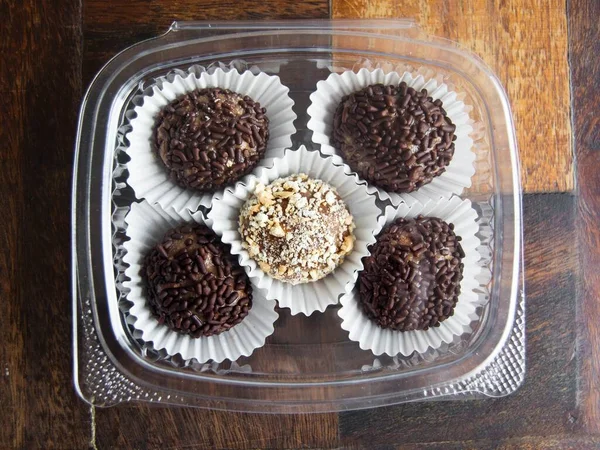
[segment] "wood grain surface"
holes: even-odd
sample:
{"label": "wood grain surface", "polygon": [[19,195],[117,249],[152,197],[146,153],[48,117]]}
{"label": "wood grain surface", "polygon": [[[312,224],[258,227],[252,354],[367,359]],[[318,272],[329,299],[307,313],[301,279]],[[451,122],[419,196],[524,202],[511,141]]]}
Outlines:
{"label": "wood grain surface", "polygon": [[338,434],[337,418],[335,414],[301,415],[270,415],[231,413],[184,408],[165,408],[136,405],[96,410],[97,436],[96,441],[98,448],[159,449],[173,449],[196,448],[201,449],[308,448],[337,446]]}
{"label": "wood grain surface", "polygon": [[573,103],[575,135],[575,152],[578,163],[577,180],[579,190],[578,203],[578,226],[581,255],[582,278],[583,282],[578,324],[580,332],[579,347],[581,366],[580,402],[586,429],[591,433],[600,433],[600,328],[598,321],[600,314],[600,276],[598,270],[600,262],[600,117],[597,113],[600,109],[600,31],[598,18],[600,17],[600,1],[591,1],[574,0],[569,3],[569,27],[571,35],[570,46],[573,89]]}
{"label": "wood grain surface", "polygon": [[[231,413],[130,404],[107,409],[91,408],[78,399],[73,388],[72,371],[69,265],[70,193],[74,136],[82,88],[106,60],[128,45],[163,31],[175,19],[245,19],[329,16],[328,0],[297,2],[290,0],[247,1],[149,0],[118,1],[82,0],[62,0],[60,9],[52,3],[33,0],[0,0],[3,33],[0,39],[0,89],[5,96],[0,106],[0,138],[5,145],[0,154],[0,296],[4,308],[0,322],[0,449],[65,448],[234,448],[583,449],[600,447],[598,380],[600,375],[599,278],[596,268],[600,266],[600,174],[600,120],[596,112],[600,103],[600,37],[597,24],[600,6],[595,0],[568,1],[574,109],[574,134],[578,161],[579,195],[557,194],[524,195],[525,209],[528,371],[525,385],[508,398],[458,402],[410,404],[364,411],[314,415],[285,416]],[[517,128],[524,161],[537,160],[539,166],[527,165],[528,192],[573,189],[568,122],[568,87],[562,84],[565,67],[565,3],[524,0],[452,2],[402,2],[393,7],[385,0],[380,9],[369,6],[369,14],[406,16],[410,12],[429,31],[457,39],[486,58],[508,88],[517,116]],[[333,0],[334,14],[366,14],[366,5]],[[539,77],[549,77],[555,95],[545,99],[538,88],[524,89]],[[552,124],[546,149],[542,146],[546,123]],[[523,66],[527,77],[518,80],[517,65]],[[526,116],[535,99],[541,106]],[[542,38],[552,31],[552,45]],[[548,160],[556,161],[557,169],[548,168]],[[579,257],[575,229],[580,233]]]}
{"label": "wood grain surface", "polygon": [[598,438],[587,436],[557,435],[551,436],[540,436],[521,438],[509,438],[497,440],[487,440],[452,442],[447,442],[424,444],[413,444],[394,446],[388,447],[404,450],[484,450],[488,449],[501,450],[598,450]]}
{"label": "wood grain surface", "polygon": [[80,10],[78,1],[63,1],[59,12],[48,2],[25,0],[1,2],[2,34],[0,41],[0,91],[3,97],[0,107],[0,189],[0,295],[3,310],[0,319],[0,448],[84,448],[88,440],[89,414],[74,392],[72,380],[70,297],[70,199],[73,147],[81,89],[81,45]]}
{"label": "wood grain surface", "polygon": [[522,183],[525,192],[573,191],[574,177],[569,109],[569,74],[567,58],[567,24],[564,0],[417,0],[408,2],[392,0],[332,0],[332,14],[334,18],[413,18],[427,33],[455,41],[480,56],[492,69],[500,79],[508,94],[514,115],[521,160]]}
{"label": "wood grain surface", "polygon": [[83,0],[84,61],[83,70],[83,85],[87,87],[96,72],[116,53],[141,40],[152,38],[165,33],[173,21],[210,20],[216,21],[241,20],[305,19],[326,19],[330,16],[329,0],[202,0],[180,0],[176,1],[158,0],[135,0],[113,1],[119,8],[107,7],[107,0]]}

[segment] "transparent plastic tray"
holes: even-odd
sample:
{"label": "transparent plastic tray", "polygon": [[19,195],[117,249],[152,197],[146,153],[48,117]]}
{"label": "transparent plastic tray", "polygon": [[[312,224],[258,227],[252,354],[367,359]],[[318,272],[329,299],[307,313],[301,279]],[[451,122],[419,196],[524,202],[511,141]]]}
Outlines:
{"label": "transparent plastic tray", "polygon": [[[81,398],[100,407],[127,401],[144,401],[231,410],[263,412],[316,412],[360,409],[411,401],[505,396],[516,390],[523,381],[525,372],[524,311],[521,198],[517,147],[511,113],[506,95],[496,76],[478,58],[453,43],[423,34],[411,21],[302,21],[251,23],[174,23],[165,35],[137,44],[114,57],[96,76],[85,97],[80,113],[73,184],[73,308],[75,385]],[[242,69],[257,67],[268,74],[277,74],[289,89],[297,116],[293,147],[319,148],[311,142],[311,132],[307,129],[309,96],[330,73],[361,67],[406,67],[443,76],[471,107],[475,139],[476,171],[472,186],[461,197],[470,199],[479,216],[482,257],[487,278],[483,275],[479,293],[485,301],[471,331],[438,349],[405,357],[375,356],[348,339],[334,305],[321,314],[293,316],[284,308],[265,346],[233,362],[203,364],[167,356],[140,341],[127,321],[127,292],[123,288],[122,242],[127,239],[124,218],[133,202],[138,201],[127,183],[126,131],[136,100],[160,78],[199,66],[206,68],[224,64]]]}

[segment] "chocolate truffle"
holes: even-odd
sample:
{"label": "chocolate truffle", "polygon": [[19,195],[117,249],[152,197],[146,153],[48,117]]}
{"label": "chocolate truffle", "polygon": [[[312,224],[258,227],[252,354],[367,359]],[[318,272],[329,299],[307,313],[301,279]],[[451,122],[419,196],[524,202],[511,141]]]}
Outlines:
{"label": "chocolate truffle", "polygon": [[158,116],[155,129],[155,146],[160,158],[169,172],[172,179],[180,186],[206,192],[211,192],[236,181],[252,170],[264,155],[269,134],[266,110],[250,98],[225,89],[209,88],[190,92],[176,99],[162,109]]}
{"label": "chocolate truffle", "polygon": [[276,279],[294,284],[304,283],[321,279],[333,271],[353,249],[354,241],[353,229],[354,225],[352,216],[334,188],[320,180],[312,179],[303,173],[276,180],[268,185],[258,184],[253,195],[242,207],[239,219],[239,231],[242,237],[242,245],[263,271]]}
{"label": "chocolate truffle", "polygon": [[247,316],[252,304],[252,290],[248,277],[237,261],[229,252],[229,246],[221,242],[218,236],[206,226],[194,224],[181,226],[166,233],[163,241],[150,251],[145,260],[142,275],[147,287],[148,301],[153,314],[158,317],[159,323],[164,323],[174,331],[194,337],[218,335],[239,323]]}
{"label": "chocolate truffle", "polygon": [[460,283],[462,279],[464,253],[460,243],[461,238],[453,232],[454,225],[437,218],[419,217],[415,219],[399,219],[385,228],[370,249],[371,255],[364,260],[364,269],[359,275],[359,300],[366,315],[381,327],[399,331],[426,330],[430,327],[435,327],[452,315],[460,293]]}
{"label": "chocolate truffle", "polygon": [[410,192],[430,182],[445,171],[454,154],[455,126],[447,116],[440,99],[433,101],[425,89],[418,91],[401,82],[399,86],[377,84],[343,97],[335,113],[333,123],[333,143],[348,165],[363,178],[374,185],[389,191],[399,193]]}

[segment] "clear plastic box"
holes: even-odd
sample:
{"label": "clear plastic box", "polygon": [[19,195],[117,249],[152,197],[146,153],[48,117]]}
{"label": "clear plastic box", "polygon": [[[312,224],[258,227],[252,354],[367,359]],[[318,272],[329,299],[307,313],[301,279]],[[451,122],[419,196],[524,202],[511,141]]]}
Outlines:
{"label": "clear plastic box", "polygon": [[[73,307],[75,388],[84,400],[102,407],[126,401],[144,401],[231,410],[262,412],[318,412],[360,409],[411,401],[505,396],[516,390],[524,380],[525,364],[521,197],[517,146],[508,99],[496,76],[479,59],[451,42],[428,36],[410,21],[328,21],[208,23],[196,22],[174,23],[165,35],[140,43],[118,54],[100,71],[87,92],[80,113],[73,183]],[[408,65],[441,74],[461,92],[475,122],[477,160],[473,186],[461,196],[472,200],[480,219],[481,250],[490,278],[482,280],[481,295],[489,296],[470,332],[435,351],[404,357],[375,356],[348,339],[333,306],[320,315],[292,316],[282,308],[274,333],[263,348],[234,362],[200,364],[166,356],[137,340],[121,309],[127,301],[123,286],[122,242],[127,237],[123,219],[135,197],[128,186],[124,135],[135,99],[159,77],[197,65],[207,66],[233,62],[241,67],[257,66],[267,74],[277,74],[290,90],[297,116],[294,146],[313,147],[306,109],[317,82],[332,72],[355,67],[357,63],[378,66]]]}

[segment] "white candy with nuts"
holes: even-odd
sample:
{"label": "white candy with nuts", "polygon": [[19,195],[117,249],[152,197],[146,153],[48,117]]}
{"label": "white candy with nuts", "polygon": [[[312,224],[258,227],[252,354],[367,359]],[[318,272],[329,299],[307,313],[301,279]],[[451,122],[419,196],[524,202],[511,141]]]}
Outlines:
{"label": "white candy with nuts", "polygon": [[320,180],[309,178],[305,173],[278,179],[266,186],[259,183],[256,187],[254,195],[242,206],[239,218],[239,231],[242,237],[242,245],[263,271],[274,278],[294,284],[304,283],[319,280],[333,271],[353,249],[355,239],[353,234],[354,224],[352,216],[334,188]]}

